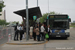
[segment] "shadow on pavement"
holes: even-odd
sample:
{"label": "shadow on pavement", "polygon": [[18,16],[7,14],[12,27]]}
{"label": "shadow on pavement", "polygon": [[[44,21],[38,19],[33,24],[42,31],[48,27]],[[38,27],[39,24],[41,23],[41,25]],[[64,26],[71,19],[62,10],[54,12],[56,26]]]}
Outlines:
{"label": "shadow on pavement", "polygon": [[50,38],[50,40],[68,40],[68,38]]}

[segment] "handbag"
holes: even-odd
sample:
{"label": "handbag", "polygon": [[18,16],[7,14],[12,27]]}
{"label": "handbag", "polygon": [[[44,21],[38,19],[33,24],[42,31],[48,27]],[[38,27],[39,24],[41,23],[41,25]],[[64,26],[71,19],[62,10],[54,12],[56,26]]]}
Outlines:
{"label": "handbag", "polygon": [[46,39],[50,37],[49,36],[47,32],[45,36]]}

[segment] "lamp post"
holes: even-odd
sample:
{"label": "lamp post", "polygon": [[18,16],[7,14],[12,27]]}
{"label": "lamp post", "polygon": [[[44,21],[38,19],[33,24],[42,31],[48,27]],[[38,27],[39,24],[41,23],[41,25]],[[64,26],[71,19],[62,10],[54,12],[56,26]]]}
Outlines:
{"label": "lamp post", "polygon": [[0,3],[3,3],[3,0],[0,0]]}
{"label": "lamp post", "polygon": [[38,0],[37,1],[37,8],[38,6]]}
{"label": "lamp post", "polygon": [[[49,18],[49,0],[48,1],[48,16],[47,17]],[[48,20],[47,25],[49,25],[49,19],[46,19]]]}
{"label": "lamp post", "polygon": [[49,14],[49,0],[48,1],[48,16]]}
{"label": "lamp post", "polygon": [[28,31],[29,26],[27,25],[29,25],[29,21],[27,20],[29,20],[28,15],[28,0],[26,0],[26,40],[29,40],[28,35],[29,32]]}

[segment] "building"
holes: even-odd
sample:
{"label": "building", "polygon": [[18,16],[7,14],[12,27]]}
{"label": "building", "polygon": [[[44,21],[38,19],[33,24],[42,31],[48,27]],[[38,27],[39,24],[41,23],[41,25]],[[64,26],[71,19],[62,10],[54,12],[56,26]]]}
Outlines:
{"label": "building", "polygon": [[0,14],[0,20],[6,20],[5,10],[1,12],[0,11],[1,16]]}

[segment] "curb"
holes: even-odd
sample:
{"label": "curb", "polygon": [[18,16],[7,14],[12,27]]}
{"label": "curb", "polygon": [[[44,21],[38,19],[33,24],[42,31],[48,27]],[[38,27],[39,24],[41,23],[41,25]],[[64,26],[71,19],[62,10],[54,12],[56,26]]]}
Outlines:
{"label": "curb", "polygon": [[14,45],[39,45],[47,43],[49,41],[43,41],[45,42],[37,43],[8,43],[8,42],[5,44]]}
{"label": "curb", "polygon": [[0,47],[6,44],[6,43],[2,44],[1,43]]}

